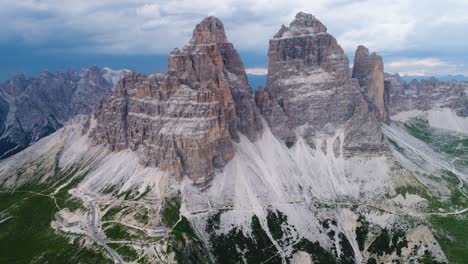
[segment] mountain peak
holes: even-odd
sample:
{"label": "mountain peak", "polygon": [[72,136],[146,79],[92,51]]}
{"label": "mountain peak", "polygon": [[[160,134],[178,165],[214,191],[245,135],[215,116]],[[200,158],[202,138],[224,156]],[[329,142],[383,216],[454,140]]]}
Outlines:
{"label": "mountain peak", "polygon": [[319,21],[316,17],[311,14],[309,14],[302,12],[300,12],[296,14],[295,19],[291,22],[290,27],[304,28],[308,28],[312,29],[314,34],[315,33],[326,32],[327,28],[323,25],[321,21]]}
{"label": "mountain peak", "polygon": [[366,47],[362,45],[359,45],[356,50],[356,56],[360,55],[369,56],[369,49]]}
{"label": "mountain peak", "polygon": [[302,12],[296,13],[295,19],[291,22],[289,28],[283,25],[279,32],[273,37],[277,38],[288,37],[300,35],[308,35],[322,33],[326,33],[327,29],[325,25],[313,15]]}
{"label": "mountain peak", "polygon": [[203,44],[224,43],[228,43],[227,39],[222,21],[220,19],[213,16],[209,16],[197,25],[194,30],[192,39],[190,43],[193,44]]}

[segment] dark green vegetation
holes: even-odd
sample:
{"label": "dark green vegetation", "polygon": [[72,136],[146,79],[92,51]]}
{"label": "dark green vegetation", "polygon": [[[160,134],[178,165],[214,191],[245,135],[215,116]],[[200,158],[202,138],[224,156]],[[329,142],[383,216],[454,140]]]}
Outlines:
{"label": "dark green vegetation", "polygon": [[415,119],[410,122],[405,123],[404,125],[407,131],[413,136],[427,143],[431,143],[433,141],[432,130],[427,120],[420,118],[416,118],[418,119]]}
{"label": "dark green vegetation", "polygon": [[293,243],[292,234],[293,229],[287,225],[287,217],[282,213],[278,211],[273,212],[268,210],[267,221],[268,228],[274,240],[276,240],[280,246],[286,246]]}
{"label": "dark green vegetation", "polygon": [[209,263],[210,261],[206,250],[203,244],[197,236],[190,223],[184,216],[180,216],[180,201],[178,197],[171,199],[166,199],[164,207],[162,211],[162,218],[163,224],[173,229],[172,230],[168,238],[168,251],[175,253],[177,263]]}
{"label": "dark green vegetation", "polygon": [[168,226],[172,226],[177,222],[179,218],[179,214],[180,206],[181,206],[179,198],[174,198],[170,199],[166,199],[165,202],[164,207],[162,211],[162,222]]}
{"label": "dark green vegetation", "polygon": [[[437,239],[448,259],[450,263],[467,263],[468,255],[468,235],[468,224],[467,213],[459,215],[431,216],[430,223]],[[405,124],[405,127],[410,134],[427,143],[435,150],[451,156],[453,165],[468,167],[468,136],[459,134],[451,134],[446,131],[431,128],[426,120],[421,119],[417,119]],[[408,193],[416,193],[422,197],[428,199],[431,209],[442,208],[453,211],[468,207],[468,200],[465,196],[466,192],[466,187],[460,191],[458,187],[460,181],[452,171],[445,171],[442,177],[443,182],[451,191],[451,195],[442,200],[430,195],[430,190],[409,190]],[[431,256],[425,256],[423,263],[431,263]]]}
{"label": "dark green vegetation", "polygon": [[[217,235],[215,231],[219,229],[221,211],[211,217],[208,221],[207,231],[211,236],[210,240],[211,244],[212,252],[216,259],[216,263],[242,263],[244,258],[248,263],[261,263],[268,260],[268,263],[282,263],[281,258],[277,250],[261,226],[257,216],[252,217],[251,227],[252,231],[251,237],[246,237],[241,230],[234,228],[227,234],[223,234]],[[282,237],[283,236],[277,233],[278,237]],[[243,257],[239,252],[244,252]]]}
{"label": "dark green vegetation", "polygon": [[115,220],[115,216],[120,212],[128,208],[128,206],[124,206],[118,205],[120,206],[115,206],[110,209],[103,215],[102,220],[105,221]]}
{"label": "dark green vegetation", "polygon": [[103,225],[103,229],[105,233],[107,238],[110,240],[123,240],[142,239],[146,237],[146,235],[143,231],[127,227],[127,226],[117,223],[104,223]]}
{"label": "dark green vegetation", "polygon": [[468,207],[468,199],[464,195],[458,188],[459,181],[457,177],[453,173],[449,171],[445,171],[441,178],[434,178],[433,180],[445,186],[450,189],[450,196],[444,197],[440,197],[432,193],[432,191],[425,186],[421,184],[415,185],[408,185],[403,187],[399,187],[395,189],[396,193],[404,196],[405,198],[407,194],[412,194],[417,195],[427,200],[428,204],[427,212],[439,212],[440,207],[446,210],[450,210],[452,211]]}
{"label": "dark green vegetation", "polygon": [[[231,230],[226,234],[218,234],[215,230],[219,230],[221,211],[209,218],[206,230],[210,237],[212,252],[215,258],[216,263],[242,263],[244,259],[248,263],[282,263],[282,258],[276,247],[263,228],[258,217],[254,215],[251,220],[251,233],[248,237],[240,230],[235,228]],[[287,225],[287,217],[280,212],[269,211],[267,217],[267,224],[269,232],[275,241],[282,247],[292,245],[294,253],[298,251],[303,251],[310,254],[314,263],[351,263],[346,260],[339,262],[333,254],[322,248],[318,242],[312,242],[303,238],[300,241],[294,242],[290,234],[297,231],[292,227]],[[347,243],[343,241],[343,246]],[[347,252],[351,247],[347,247]]]}
{"label": "dark green vegetation", "polygon": [[430,221],[434,231],[436,238],[441,246],[448,259],[450,263],[458,264],[462,264],[467,263],[468,257],[468,222],[467,213],[462,215],[454,216],[432,216]]}
{"label": "dark green vegetation", "polygon": [[358,221],[360,224],[356,229],[356,239],[358,243],[359,250],[362,251],[365,249],[365,242],[366,242],[369,231],[369,222],[361,215],[359,215]]}
{"label": "dark green vegetation", "polygon": [[147,210],[142,211],[144,212],[137,212],[134,217],[135,217],[136,220],[141,223],[145,225],[148,224],[149,220],[149,214]]}
{"label": "dark green vegetation", "polygon": [[412,194],[417,195],[427,200],[428,204],[428,211],[431,212],[438,212],[439,207],[440,208],[444,208],[445,206],[449,206],[449,204],[444,204],[444,202],[440,199],[432,194],[431,193],[424,185],[420,184],[421,185],[408,185],[403,187],[399,187],[395,189],[396,193],[401,195],[406,198],[407,193],[408,194]]}
{"label": "dark green vegetation", "polygon": [[431,146],[436,150],[440,152],[455,156],[460,158],[465,157],[465,161],[468,154],[468,137],[464,135],[460,134],[451,133],[437,129],[431,128],[427,120],[420,118],[418,118],[404,124],[407,131],[413,136],[427,143]]}
{"label": "dark green vegetation", "polygon": [[[3,190],[0,194],[0,211],[5,211],[14,218],[0,224],[0,263],[112,263],[102,248],[85,248],[82,244],[82,239],[78,236],[74,238],[73,243],[67,238],[51,228],[50,224],[59,208],[57,208],[54,199],[48,196],[51,192],[49,188],[54,184],[57,186],[63,183],[68,179],[75,176],[75,172],[72,171],[61,174],[58,182],[32,182],[11,192]],[[81,178],[77,177],[57,194],[55,196],[57,204],[61,209],[67,207],[73,209],[82,206],[78,201],[71,199],[67,191],[78,183]]]}
{"label": "dark green vegetation", "polygon": [[350,243],[346,237],[343,233],[339,233],[338,235],[340,247],[341,248],[340,263],[343,264],[354,264],[355,262],[355,258],[354,251]]}
{"label": "dark green vegetation", "polygon": [[[407,131],[413,136],[427,143],[437,152],[448,155],[453,163],[458,166],[468,166],[468,136],[448,132],[443,130],[431,128],[427,120],[418,118],[404,124]],[[466,199],[466,188],[459,190],[459,180],[455,174],[451,171],[445,170],[440,177],[432,177],[432,180],[444,185],[450,189],[451,193],[450,197],[437,197],[427,188],[421,184],[420,186],[407,186],[403,188],[399,188],[395,191],[404,195],[407,193],[416,194],[426,199],[429,203],[429,209],[434,212],[440,208],[451,210],[455,210],[468,207],[468,199]]]}
{"label": "dark green vegetation", "polygon": [[430,252],[425,252],[425,254],[419,259],[419,263],[422,264],[447,264],[444,262],[440,262],[435,259],[434,258]]}
{"label": "dark green vegetation", "polygon": [[[173,229],[171,235],[175,237],[180,240],[184,237],[187,237],[194,240],[198,240],[197,236],[192,228],[190,223],[186,217],[180,216],[180,200],[175,198],[173,199],[166,199],[164,208],[162,211],[162,220],[165,225]],[[180,222],[179,220],[180,217]]]}
{"label": "dark green vegetation", "polygon": [[391,254],[395,251],[398,256],[401,256],[402,248],[408,247],[408,242],[405,237],[405,232],[401,230],[397,229],[388,230],[386,227],[381,232],[379,236],[369,245],[368,251],[377,255],[382,256],[387,254]]}
{"label": "dark green vegetation", "polygon": [[298,244],[294,245],[294,252],[301,251],[303,251],[309,253],[312,257],[313,263],[325,263],[329,264],[340,263],[336,259],[334,255],[323,248],[322,248],[318,242],[312,242],[303,238]]}

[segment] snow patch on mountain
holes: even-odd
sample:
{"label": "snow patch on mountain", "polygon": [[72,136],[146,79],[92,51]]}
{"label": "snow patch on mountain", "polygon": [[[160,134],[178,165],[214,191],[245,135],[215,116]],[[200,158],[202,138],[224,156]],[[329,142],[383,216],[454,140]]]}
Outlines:
{"label": "snow patch on mountain", "polygon": [[121,79],[127,74],[131,72],[131,70],[125,69],[115,70],[108,67],[104,67],[102,71],[103,73],[103,78],[107,80],[108,82],[112,84],[113,88],[117,84],[120,79]]}

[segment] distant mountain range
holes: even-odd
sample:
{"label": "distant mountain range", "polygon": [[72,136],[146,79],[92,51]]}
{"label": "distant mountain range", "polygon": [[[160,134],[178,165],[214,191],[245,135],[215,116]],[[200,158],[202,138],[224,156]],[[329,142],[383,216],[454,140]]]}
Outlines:
{"label": "distant mountain range", "polygon": [[52,73],[44,70],[38,77],[28,77],[24,75],[17,75],[12,79],[5,82],[0,86],[0,159],[5,158],[18,152],[43,137],[53,133],[73,117],[79,114],[89,114],[93,112],[101,97],[107,92],[112,92],[112,88],[123,75],[130,70],[113,70],[109,68],[100,68],[93,66],[88,69],[83,69],[79,72],[71,70],[63,72]]}
{"label": "distant mountain range", "polygon": [[444,76],[401,76],[405,81],[409,82],[413,80],[414,79],[419,80],[423,80],[428,79],[435,78],[441,81],[453,81],[451,80],[460,81],[468,81],[468,76],[460,75],[446,75]]}
{"label": "distant mountain range", "polygon": [[[433,78],[435,78],[441,81],[445,81],[446,82],[454,80],[457,81],[468,81],[468,76],[460,75],[447,75],[445,76],[435,76],[437,77],[429,76],[401,76],[401,77],[405,82],[409,82],[415,79],[416,80],[427,80]],[[254,91],[256,91],[257,90],[259,86],[264,86],[266,85],[267,77],[269,75],[257,75],[247,74],[249,83]]]}

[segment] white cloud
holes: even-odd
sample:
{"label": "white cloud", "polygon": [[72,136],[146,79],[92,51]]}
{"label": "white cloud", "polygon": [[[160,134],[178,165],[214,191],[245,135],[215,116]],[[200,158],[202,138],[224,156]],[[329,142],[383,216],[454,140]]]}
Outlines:
{"label": "white cloud", "polygon": [[467,74],[467,73],[463,64],[456,64],[443,60],[436,58],[404,58],[392,61],[385,64],[385,71],[393,73],[397,72],[401,75],[420,76],[441,76],[446,75]]}
{"label": "white cloud", "polygon": [[142,6],[137,8],[136,10],[136,14],[140,16],[151,17],[153,18],[161,16],[160,15],[160,5],[157,3],[153,3],[151,4],[145,4]]}
{"label": "white cloud", "polygon": [[431,68],[441,66],[449,66],[448,62],[439,59],[433,58],[424,58],[420,59],[403,59],[395,61],[393,61],[387,64],[389,67],[393,67],[397,68],[402,67],[429,67]]}
{"label": "white cloud", "polygon": [[204,17],[210,15],[218,16],[224,21],[229,39],[241,50],[254,50],[266,52],[268,41],[281,26],[290,22],[298,11],[313,13],[327,26],[330,33],[334,35],[348,54],[352,54],[359,43],[382,54],[396,54],[407,51],[422,50],[427,52],[442,51],[462,54],[466,54],[467,34],[463,34],[468,26],[468,19],[466,15],[468,8],[468,1],[448,0],[444,1],[432,0],[425,1],[409,0],[378,1],[366,0],[221,0],[217,1],[195,0],[91,0],[70,1],[50,0],[24,0],[22,1],[0,1],[0,42],[9,39],[23,39],[29,43],[47,43],[57,41],[69,41],[69,49],[113,53],[167,53],[174,48],[183,46],[189,39],[194,25]]}
{"label": "white cloud", "polygon": [[247,74],[256,75],[266,75],[268,73],[268,69],[266,68],[247,68],[246,71]]}

